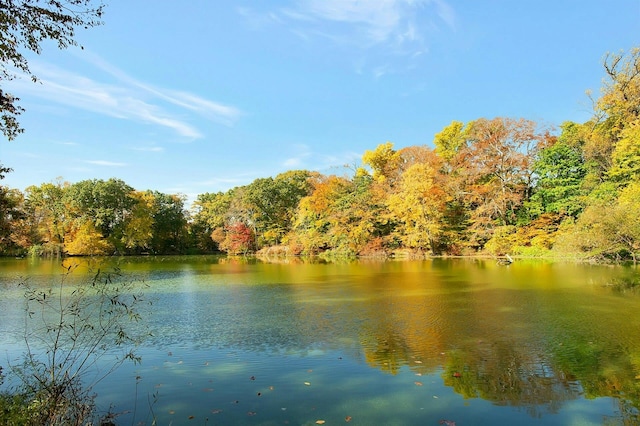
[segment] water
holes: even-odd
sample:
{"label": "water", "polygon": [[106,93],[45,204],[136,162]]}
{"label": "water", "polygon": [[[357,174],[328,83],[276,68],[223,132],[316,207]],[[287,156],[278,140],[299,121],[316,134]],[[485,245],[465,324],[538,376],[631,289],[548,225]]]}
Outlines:
{"label": "water", "polygon": [[[336,264],[295,262],[277,263],[210,257],[129,258],[116,260],[126,277],[145,283],[145,299],[153,303],[141,305],[143,321],[132,328],[152,331],[136,351],[143,358],[140,365],[125,364],[96,387],[98,406],[105,411],[112,405],[121,424],[175,424],[247,425],[324,424],[444,425],[599,425],[636,424],[640,399],[640,294],[609,285],[639,279],[635,268],[520,261],[505,267],[492,260],[365,261]],[[45,287],[58,280],[63,270],[56,262],[0,259],[0,327],[5,359],[15,359],[20,354],[24,327],[23,292],[15,283],[25,276],[32,285]],[[85,261],[72,261],[83,263],[70,279],[80,281]]]}

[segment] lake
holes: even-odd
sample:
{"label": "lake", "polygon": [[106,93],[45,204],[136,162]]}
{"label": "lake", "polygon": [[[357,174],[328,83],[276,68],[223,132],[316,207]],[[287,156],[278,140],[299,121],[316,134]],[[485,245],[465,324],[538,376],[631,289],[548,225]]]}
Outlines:
{"label": "lake", "polygon": [[[419,261],[363,261],[328,263],[298,260],[269,262],[253,259],[193,256],[104,259],[101,268],[117,265],[127,277],[144,283],[145,299],[153,303],[141,305],[142,322],[131,327],[143,327],[152,333],[137,349],[141,364],[125,364],[96,386],[98,407],[121,413],[118,424],[151,424],[154,415],[158,424],[263,425],[337,424],[370,425],[637,425],[640,402],[640,293],[622,288],[620,284],[639,281],[640,270],[630,267],[519,260],[505,267],[492,259],[438,259]],[[16,285],[24,277],[35,287],[59,282],[63,269],[59,262],[33,259],[0,259],[1,365],[17,359],[24,347],[21,338],[25,325],[22,288]],[[74,278],[79,280],[88,260],[65,260],[80,263]]]}

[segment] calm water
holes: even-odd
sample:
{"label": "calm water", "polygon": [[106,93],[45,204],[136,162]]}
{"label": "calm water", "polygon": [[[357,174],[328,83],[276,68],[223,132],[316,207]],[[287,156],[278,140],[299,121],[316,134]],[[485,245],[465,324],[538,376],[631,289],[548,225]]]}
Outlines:
{"label": "calm water", "polygon": [[[620,290],[610,285],[638,279],[640,272],[632,268],[520,261],[504,267],[491,260],[450,260],[365,262],[334,264],[296,262],[288,264],[206,257],[120,259],[118,264],[126,275],[146,283],[145,297],[154,303],[144,306],[143,323],[152,333],[138,349],[142,364],[126,364],[97,386],[98,405],[105,410],[113,403],[120,424],[150,424],[154,414],[160,425],[174,424],[247,425],[317,424],[398,425],[600,425],[637,424],[640,401],[640,293]],[[58,281],[63,268],[54,261],[0,259],[0,366],[21,353],[21,334],[24,328],[23,290],[15,285],[24,276],[32,285],[45,286]]]}

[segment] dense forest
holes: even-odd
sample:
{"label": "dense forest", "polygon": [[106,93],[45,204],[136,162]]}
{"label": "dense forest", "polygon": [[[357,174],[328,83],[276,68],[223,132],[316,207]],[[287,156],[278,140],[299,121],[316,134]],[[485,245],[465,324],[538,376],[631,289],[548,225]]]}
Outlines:
{"label": "dense forest", "polygon": [[[395,149],[391,142],[384,143],[363,154],[362,163],[341,175],[325,175],[314,171],[294,170],[222,192],[200,194],[190,210],[186,210],[184,196],[136,190],[117,178],[69,183],[60,180],[20,190],[0,186],[0,253],[7,255],[81,255],[199,253],[224,252],[235,255],[259,252],[296,255],[352,256],[505,254],[529,256],[573,256],[597,260],[636,260],[640,250],[640,47],[625,53],[607,55],[603,61],[605,77],[600,95],[593,99],[593,115],[586,123],[564,122],[559,129],[546,128],[531,120],[501,117],[490,119],[482,118],[466,123],[454,121],[434,136],[433,144]],[[12,170],[0,166],[0,178]]]}

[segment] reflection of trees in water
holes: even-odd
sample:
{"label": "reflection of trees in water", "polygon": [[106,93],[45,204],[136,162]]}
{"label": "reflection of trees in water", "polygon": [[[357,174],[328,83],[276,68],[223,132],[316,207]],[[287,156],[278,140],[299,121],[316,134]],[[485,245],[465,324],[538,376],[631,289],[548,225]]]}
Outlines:
{"label": "reflection of trees in water", "polygon": [[[417,372],[426,373],[442,368],[444,383],[466,398],[481,398],[499,405],[522,407],[532,416],[538,418],[547,413],[558,413],[568,401],[584,398],[612,397],[619,406],[619,420],[626,424],[639,424],[638,411],[640,404],[640,352],[634,357],[635,336],[625,328],[620,330],[620,321],[614,309],[594,320],[592,308],[575,302],[573,309],[567,309],[571,294],[559,298],[557,293],[510,291],[467,292],[466,286],[459,282],[441,284],[432,282],[430,286],[452,292],[445,297],[425,294],[409,297],[391,294],[370,301],[371,306],[366,313],[367,321],[360,331],[360,339],[367,363],[373,367],[395,374],[405,365]],[[402,291],[411,290],[411,283],[403,283]]]}
{"label": "reflection of trees in water", "polygon": [[481,398],[499,405],[525,407],[531,416],[540,417],[544,412],[557,413],[565,402],[580,398],[581,390],[579,383],[566,376],[561,372],[554,370],[542,354],[537,354],[526,347],[519,347],[512,342],[502,341],[503,342],[482,343],[474,350],[455,350],[447,354],[443,375],[444,383],[466,398]]}

